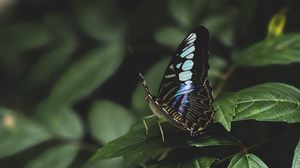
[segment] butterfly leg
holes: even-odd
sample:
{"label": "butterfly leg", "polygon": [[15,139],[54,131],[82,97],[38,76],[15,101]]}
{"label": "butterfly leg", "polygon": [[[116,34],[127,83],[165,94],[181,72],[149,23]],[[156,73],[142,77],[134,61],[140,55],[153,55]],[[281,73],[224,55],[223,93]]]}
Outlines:
{"label": "butterfly leg", "polygon": [[157,122],[157,123],[159,127],[162,139],[163,142],[165,142],[165,139],[163,130],[161,125],[158,119]]}
{"label": "butterfly leg", "polygon": [[155,115],[149,115],[151,116],[147,116],[143,118],[143,123],[145,127],[146,135],[148,135],[149,131],[149,129],[147,125],[146,120],[147,119],[155,117]]}

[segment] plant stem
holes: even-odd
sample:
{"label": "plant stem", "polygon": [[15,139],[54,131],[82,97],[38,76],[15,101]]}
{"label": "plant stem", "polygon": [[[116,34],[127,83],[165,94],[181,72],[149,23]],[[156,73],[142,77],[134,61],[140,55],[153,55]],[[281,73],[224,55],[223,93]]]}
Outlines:
{"label": "plant stem", "polygon": [[227,70],[221,77],[221,80],[219,84],[214,91],[214,97],[217,97],[222,91],[226,83],[228,78],[231,76],[234,71],[236,67],[233,65],[231,65]]}
{"label": "plant stem", "polygon": [[85,150],[94,154],[98,149],[94,144],[90,144],[82,142],[78,144],[80,148]]}
{"label": "plant stem", "polygon": [[223,162],[230,159],[231,158],[238,153],[242,151],[243,152],[246,154],[249,153],[247,152],[253,149],[253,148],[257,148],[256,147],[266,143],[280,137],[286,133],[286,132],[278,134],[277,134],[273,136],[271,136],[257,143],[245,148],[246,147],[242,148],[242,150],[238,152],[228,156],[216,162],[214,165],[215,166],[222,163]]}

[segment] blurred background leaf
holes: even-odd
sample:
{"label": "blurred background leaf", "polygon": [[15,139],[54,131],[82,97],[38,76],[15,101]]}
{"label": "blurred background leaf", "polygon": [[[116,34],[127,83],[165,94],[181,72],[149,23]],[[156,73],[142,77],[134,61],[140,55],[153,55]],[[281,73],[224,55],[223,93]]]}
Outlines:
{"label": "blurred background leaf", "polygon": [[155,33],[155,37],[156,41],[163,45],[164,45],[173,49],[175,49],[182,40],[186,35],[179,29],[176,27],[170,26],[161,29]]}
{"label": "blurred background leaf", "polygon": [[110,101],[102,100],[103,101],[98,101],[94,102],[89,113],[89,119],[88,117],[91,135],[98,141],[103,144],[107,144],[108,142],[113,140],[123,135],[128,132],[134,121],[133,117],[126,108],[119,105]]}
{"label": "blurred background leaf", "polygon": [[0,157],[6,157],[14,154],[45,141],[51,138],[51,134],[40,125],[34,121],[27,118],[21,114],[5,108],[1,107],[0,110],[0,119],[1,123],[0,128]]}
{"label": "blurred background leaf", "polygon": [[193,21],[195,21],[197,15],[201,12],[204,7],[205,1],[201,0],[197,1],[198,0],[181,1],[175,0],[169,0],[169,8],[172,15],[175,18],[179,25],[180,25],[184,27],[188,27],[193,24]]}
{"label": "blurred background leaf", "polygon": [[117,5],[120,5],[114,0],[105,0],[99,1],[95,0],[91,0],[87,3],[83,0],[76,0],[74,7],[75,12],[80,25],[87,34],[96,39],[101,40],[117,42],[122,41],[124,37],[124,33],[126,29],[126,21],[123,14],[122,15],[121,8]]}
{"label": "blurred background leaf", "polygon": [[54,167],[57,168],[65,168],[69,167],[76,155],[79,149],[79,147],[75,145],[71,144],[66,144],[68,145],[62,145],[56,146],[44,152],[28,163],[25,167],[28,168],[39,168],[43,167],[45,168],[49,167],[50,168]]}
{"label": "blurred background leaf", "polygon": [[115,44],[110,46],[96,48],[88,53],[79,60],[78,60],[64,73],[60,79],[55,85],[49,97],[49,102],[50,102],[56,105],[68,104],[73,103],[89,95],[92,91],[98,87],[116,71],[118,67],[121,63],[123,59],[123,49],[119,44]]}
{"label": "blurred background leaf", "polygon": [[38,119],[41,123],[48,131],[52,133],[54,137],[52,138],[59,138],[69,140],[80,140],[82,137],[84,132],[83,127],[81,120],[74,110],[71,109],[71,107],[64,106],[60,107],[53,107],[53,106],[46,103],[42,104],[40,104],[36,111]]}
{"label": "blurred background leaf", "polygon": [[[70,60],[72,55],[75,51],[78,46],[77,38],[67,23],[67,19],[63,16],[59,15],[51,15],[46,18],[45,24],[50,33],[53,40],[49,45],[49,49],[44,53],[40,57],[36,64],[31,69],[28,76],[28,80],[29,86],[35,87],[36,86],[44,83],[52,77],[52,75],[61,70],[66,63]],[[59,27],[56,25],[60,25]]]}
{"label": "blurred background leaf", "polygon": [[236,54],[235,59],[235,63],[239,66],[262,66],[276,64],[286,64],[298,62],[300,61],[300,58],[298,54],[299,53],[300,45],[299,40],[300,42],[300,35],[298,34],[287,34],[280,36],[276,37],[267,39],[255,44]]}
{"label": "blurred background leaf", "polygon": [[20,55],[25,51],[43,46],[47,44],[51,41],[51,37],[49,33],[45,27],[38,24],[24,23],[20,23],[16,24],[3,26],[1,26],[0,33],[0,58],[5,56],[7,57],[16,55]]}

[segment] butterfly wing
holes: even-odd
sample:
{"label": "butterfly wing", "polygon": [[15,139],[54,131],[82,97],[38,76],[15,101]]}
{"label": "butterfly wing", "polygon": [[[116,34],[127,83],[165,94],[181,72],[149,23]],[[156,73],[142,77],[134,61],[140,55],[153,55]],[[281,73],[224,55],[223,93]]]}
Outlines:
{"label": "butterfly wing", "polygon": [[213,114],[211,89],[207,80],[207,73],[209,68],[208,61],[208,57],[209,47],[208,43],[209,37],[209,32],[205,27],[199,26],[190,33],[181,43],[178,47],[174,56],[167,67],[166,71],[161,83],[158,95],[158,100],[170,115],[170,117],[178,123],[185,129],[191,132],[191,134],[197,133],[206,127],[212,118]]}

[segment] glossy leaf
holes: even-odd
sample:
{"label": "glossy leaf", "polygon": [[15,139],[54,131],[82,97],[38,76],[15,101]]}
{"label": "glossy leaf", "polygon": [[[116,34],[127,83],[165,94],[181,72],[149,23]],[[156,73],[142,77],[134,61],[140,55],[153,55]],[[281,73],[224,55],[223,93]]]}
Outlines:
{"label": "glossy leaf", "polygon": [[45,130],[42,126],[35,122],[29,119],[24,116],[9,109],[4,108],[0,108],[0,158],[12,155],[33,146],[49,139],[51,134]]}
{"label": "glossy leaf", "polygon": [[23,23],[24,24],[18,23],[20,24],[1,26],[0,33],[0,57],[5,56],[9,56],[21,53],[21,52],[46,45],[51,39],[51,37],[47,31],[43,26],[35,24]]}
{"label": "glossy leaf", "polygon": [[190,146],[195,147],[203,147],[225,145],[237,145],[230,140],[219,137],[204,136],[194,137],[189,136],[186,132],[178,132],[178,130],[168,123],[164,123],[162,126],[165,133],[165,142],[162,142],[161,136],[157,125],[154,119],[147,122],[149,129],[149,133],[147,137],[145,134],[145,129],[144,124],[140,123],[134,127],[131,131],[124,136],[109,143],[105,146],[99,149],[97,153],[93,156],[92,160],[98,160],[112,158],[120,156],[129,155],[133,154],[146,152],[150,150],[166,149],[180,147],[186,147]]}
{"label": "glossy leaf", "polygon": [[47,168],[54,168],[52,167],[59,168],[68,168],[72,162],[76,155],[79,150],[79,146],[72,144],[68,144],[64,145],[60,145],[49,149],[44,152],[38,156],[36,157],[25,166],[27,168],[42,168],[40,167]]}
{"label": "glossy leaf", "polygon": [[78,60],[68,69],[66,71],[55,85],[50,95],[49,101],[57,106],[64,104],[69,104],[81,99],[87,96],[104,82],[117,70],[119,66],[122,61],[123,53],[123,48],[117,44],[109,46],[104,46],[93,50]]}
{"label": "glossy leaf", "polygon": [[268,168],[268,167],[261,159],[256,156],[252,154],[237,153],[233,158],[232,158],[229,164],[228,168]]}
{"label": "glossy leaf", "polygon": [[213,104],[215,112],[215,116],[214,120],[217,122],[221,123],[227,131],[230,131],[231,127],[231,123],[234,115],[235,115],[235,107],[237,103],[237,99],[235,97],[234,93],[226,93],[218,97],[217,98],[214,102]]}
{"label": "glossy leaf", "polygon": [[292,168],[300,168],[300,139],[296,147],[294,152],[294,156],[292,164]]}
{"label": "glossy leaf", "polygon": [[100,101],[94,102],[94,103],[90,111],[88,118],[89,123],[90,131],[92,135],[97,141],[101,143],[106,144],[110,141],[122,136],[129,131],[130,128],[134,121],[133,117],[126,108],[122,106],[112,102],[102,100],[104,101]]}
{"label": "glossy leaf", "polygon": [[300,62],[299,51],[300,53],[300,34],[287,34],[280,36],[272,38],[269,38],[253,45],[240,52],[235,55],[235,63],[239,66],[262,66],[276,64],[288,64],[293,63]]}
{"label": "glossy leaf", "polygon": [[83,135],[83,125],[81,120],[75,111],[74,111],[69,107],[54,107],[50,104],[44,103],[45,104],[41,104],[37,110],[37,115],[40,122],[52,133],[55,138],[60,138],[70,140],[80,140]]}
{"label": "glossy leaf", "polygon": [[[170,58],[167,58],[162,60],[156,64],[146,73],[145,78],[146,81],[150,89],[151,93],[155,94],[157,93],[160,82],[163,76],[163,74],[170,60]],[[144,97],[145,97],[145,94],[140,81],[139,82],[133,94],[132,101],[132,105],[134,109],[141,113],[146,115],[146,112],[150,110]]]}
{"label": "glossy leaf", "polygon": [[291,123],[300,122],[300,90],[292,86],[286,84],[276,83],[267,83],[265,84],[258,85],[239,91],[236,95],[238,98],[236,113],[234,120],[239,120],[254,119],[260,121],[277,121]]}
{"label": "glossy leaf", "polygon": [[180,43],[184,38],[186,36],[184,32],[179,29],[175,27],[164,27],[166,28],[159,29],[155,34],[155,38],[157,42],[161,44],[171,48],[175,51],[175,50]]}

